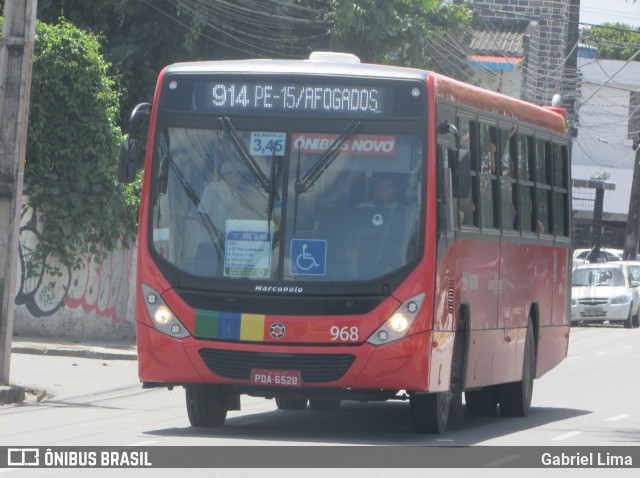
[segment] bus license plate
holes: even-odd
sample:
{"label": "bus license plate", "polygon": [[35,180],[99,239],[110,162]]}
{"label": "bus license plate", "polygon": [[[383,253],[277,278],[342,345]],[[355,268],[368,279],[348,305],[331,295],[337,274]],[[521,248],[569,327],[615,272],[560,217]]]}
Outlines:
{"label": "bus license plate", "polygon": [[252,369],[251,374],[251,383],[258,385],[267,385],[285,387],[300,387],[302,381],[300,371],[294,370],[279,370],[257,369]]}

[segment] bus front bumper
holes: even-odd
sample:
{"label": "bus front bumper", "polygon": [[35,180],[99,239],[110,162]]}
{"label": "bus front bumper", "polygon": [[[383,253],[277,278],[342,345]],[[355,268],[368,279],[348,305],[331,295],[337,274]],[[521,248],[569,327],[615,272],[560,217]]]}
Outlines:
{"label": "bus front bumper", "polygon": [[377,346],[366,343],[355,345],[279,345],[201,340],[190,337],[181,340],[170,337],[139,322],[137,330],[139,375],[141,381],[154,386],[191,384],[195,383],[232,384],[259,389],[261,383],[256,383],[256,372],[285,376],[300,376],[299,383],[290,384],[300,389],[319,388],[369,390],[399,390],[428,391],[429,356],[432,340],[432,332],[415,334],[385,345]]}

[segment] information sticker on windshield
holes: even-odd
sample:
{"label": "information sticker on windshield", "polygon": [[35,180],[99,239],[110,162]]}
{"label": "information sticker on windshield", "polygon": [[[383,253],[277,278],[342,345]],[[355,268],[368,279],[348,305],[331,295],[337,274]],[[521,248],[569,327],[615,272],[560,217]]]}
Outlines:
{"label": "information sticker on windshield", "polygon": [[252,132],[250,139],[250,154],[256,156],[284,156],[285,150],[286,133],[274,132]]}
{"label": "information sticker on windshield", "polygon": [[[226,220],[224,277],[262,278],[269,277],[271,264],[271,244],[272,235],[268,230],[267,221],[253,220]],[[273,222],[271,228],[273,232]]]}

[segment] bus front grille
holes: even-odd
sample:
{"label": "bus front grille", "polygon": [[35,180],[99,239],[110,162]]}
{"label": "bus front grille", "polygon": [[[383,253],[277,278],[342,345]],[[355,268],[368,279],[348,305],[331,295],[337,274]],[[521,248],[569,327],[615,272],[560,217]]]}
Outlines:
{"label": "bus front grille", "polygon": [[303,382],[308,383],[318,383],[339,380],[348,370],[355,360],[355,356],[350,354],[306,354],[284,353],[266,353],[222,350],[218,349],[203,348],[199,350],[199,354],[209,369],[215,374],[225,378],[247,380],[251,378],[251,369],[300,370]]}

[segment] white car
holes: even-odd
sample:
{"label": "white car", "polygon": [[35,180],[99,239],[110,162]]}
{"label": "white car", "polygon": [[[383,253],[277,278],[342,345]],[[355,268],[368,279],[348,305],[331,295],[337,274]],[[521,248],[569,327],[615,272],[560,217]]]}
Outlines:
{"label": "white car", "polygon": [[[623,250],[617,249],[601,248],[596,258],[595,263],[600,263],[616,261],[620,261],[622,258]],[[573,265],[574,267],[580,264],[585,264],[589,263],[587,257],[591,251],[591,249],[576,249],[573,253]]]}
{"label": "white car", "polygon": [[626,328],[636,327],[640,325],[638,314],[640,299],[640,281],[634,280],[627,263],[619,262],[612,262],[600,264],[588,264],[578,265],[573,271],[572,285],[571,318],[572,323],[582,322],[587,323],[596,322],[623,323]]}

